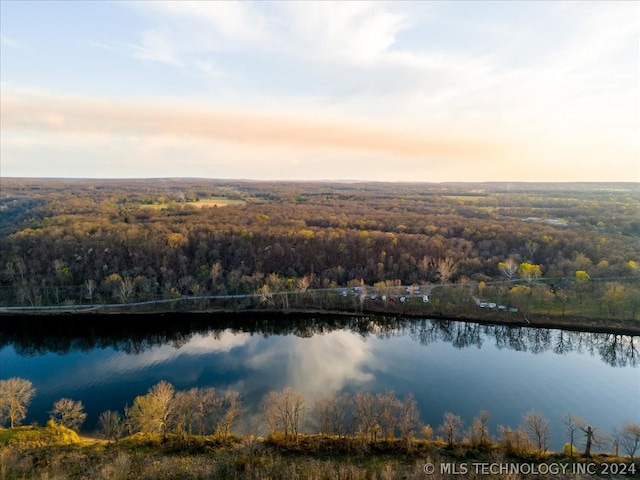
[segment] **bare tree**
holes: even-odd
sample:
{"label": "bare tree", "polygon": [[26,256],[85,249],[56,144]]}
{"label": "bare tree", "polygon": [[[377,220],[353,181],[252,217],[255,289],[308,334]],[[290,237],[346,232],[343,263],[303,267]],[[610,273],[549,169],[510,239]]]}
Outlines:
{"label": "bare tree", "polygon": [[282,431],[286,439],[292,438],[297,439],[300,426],[305,407],[305,399],[303,394],[288,387],[280,392],[271,392],[263,399],[262,406],[263,417],[270,427],[271,433]]}
{"label": "bare tree", "polygon": [[27,408],[36,391],[31,381],[16,377],[5,380],[0,380],[0,424],[4,424],[8,419],[10,428],[20,425],[26,416]]}
{"label": "bare tree", "polygon": [[311,285],[311,279],[309,275],[306,275],[301,278],[297,279],[296,283],[296,287],[298,291],[302,292],[306,292],[309,288]]}
{"label": "bare tree", "polygon": [[444,284],[449,282],[450,278],[458,271],[458,266],[455,260],[451,257],[446,257],[438,261],[437,266],[437,271],[440,276],[440,282]]}
{"label": "bare tree", "polygon": [[634,456],[636,452],[640,449],[640,424],[629,423],[625,423],[622,427],[620,431],[620,444],[626,453],[628,453],[632,461],[634,460]]}
{"label": "bare tree", "polygon": [[619,451],[621,436],[621,431],[616,428],[615,428],[611,430],[610,439],[611,445],[613,449],[613,453],[617,458],[619,455]]}
{"label": "bare tree", "polygon": [[192,436],[198,403],[198,388],[192,388],[185,391],[176,391],[174,398],[174,412],[172,417],[173,421],[173,426],[184,439],[185,435]]}
{"label": "bare tree", "polygon": [[53,408],[49,413],[52,420],[61,425],[77,432],[86,419],[87,415],[84,411],[84,407],[81,401],[77,401],[67,398],[62,398],[53,403]]}
{"label": "bare tree", "polygon": [[268,284],[264,284],[256,290],[256,293],[259,297],[261,302],[267,304],[271,306],[276,306],[273,297],[273,293],[270,286]]}
{"label": "bare tree", "polygon": [[171,415],[173,411],[175,390],[171,384],[163,380],[149,389],[147,395],[135,397],[132,407],[125,407],[125,414],[131,431],[153,432],[162,433],[163,440],[166,440]]}
{"label": "bare tree", "polygon": [[355,418],[358,431],[363,440],[375,441],[378,428],[379,428],[379,412],[378,403],[373,395],[369,393],[357,392],[355,395],[354,400]]}
{"label": "bare tree", "polygon": [[483,410],[478,413],[474,418],[470,430],[470,441],[473,446],[486,446],[489,442],[489,432],[487,424],[491,416],[489,411]]}
{"label": "bare tree", "polygon": [[430,424],[426,424],[422,426],[422,435],[424,439],[425,440],[429,442],[433,441],[433,429]]}
{"label": "bare tree", "polygon": [[590,426],[581,426],[580,428],[585,434],[586,439],[585,440],[585,450],[583,454],[583,458],[591,458],[591,449],[593,445],[601,446],[601,445],[595,434],[595,430]]}
{"label": "bare tree", "polygon": [[401,402],[401,407],[399,423],[400,434],[409,452],[412,448],[413,444],[412,440],[415,438],[417,432],[421,425],[420,416],[416,401],[414,396],[410,394],[411,395],[406,396],[403,402]]}
{"label": "bare tree", "polygon": [[317,427],[318,431],[321,435],[328,436],[332,433],[331,424],[331,410],[336,398],[336,393],[315,399],[312,409],[312,413],[317,423]]}
{"label": "bare tree", "polygon": [[223,396],[218,394],[213,388],[194,388],[184,391],[177,391],[174,397],[171,418],[171,425],[183,436],[193,434],[194,429],[203,436],[209,432],[225,438],[230,434],[232,428],[241,412],[242,406],[239,394],[235,392],[230,392]]}
{"label": "bare tree", "polygon": [[418,265],[418,271],[423,279],[429,281],[434,281],[436,278],[437,269],[437,265],[431,257],[424,255]]}
{"label": "bare tree", "polygon": [[525,431],[521,428],[514,430],[509,427],[499,425],[498,430],[502,438],[501,442],[507,453],[513,453],[520,454],[528,452],[532,445],[530,439]]}
{"label": "bare tree", "polygon": [[395,431],[399,425],[401,412],[402,412],[402,403],[396,396],[394,391],[390,391],[383,393],[376,394],[376,399],[378,406],[378,421],[381,432],[382,439],[387,440],[393,439],[395,436]]}
{"label": "bare tree", "polygon": [[198,431],[202,437],[208,432],[214,431],[220,417],[221,405],[221,400],[214,388],[208,388],[196,389],[196,401],[195,420]]}
{"label": "bare tree", "polygon": [[219,282],[223,272],[222,264],[218,261],[212,265],[209,273],[209,277],[211,281],[211,293],[214,294],[218,293],[219,289]]}
{"label": "bare tree", "polygon": [[95,280],[91,279],[87,279],[89,280],[86,280],[84,285],[86,293],[85,294],[85,298],[89,300],[91,304],[93,301],[94,292],[97,287]]}
{"label": "bare tree", "polygon": [[540,245],[536,242],[535,242],[530,239],[529,239],[525,242],[525,246],[528,254],[528,258],[533,261],[533,257],[539,246]]}
{"label": "bare tree", "polygon": [[562,417],[562,422],[565,427],[567,436],[568,436],[570,445],[570,456],[573,457],[574,448],[575,442],[575,433],[586,425],[585,421],[579,417],[570,415],[569,412]]}
{"label": "bare tree", "polygon": [[514,280],[518,271],[518,264],[513,258],[509,258],[503,262],[498,262],[498,269],[504,276],[508,281]]}
{"label": "bare tree", "polygon": [[170,416],[173,410],[173,401],[175,393],[174,387],[169,383],[163,380],[150,389],[149,393],[158,405],[158,422],[160,423],[163,439],[166,439],[167,432],[169,424]]}
{"label": "bare tree", "polygon": [[336,435],[339,437],[346,437],[349,432],[351,432],[353,425],[353,399],[351,395],[333,393],[333,394],[317,399],[314,404],[313,411],[316,420],[319,433],[326,435]]}
{"label": "bare tree", "polygon": [[463,421],[461,417],[450,412],[446,412],[444,415],[444,420],[442,425],[438,429],[440,433],[444,436],[446,442],[449,447],[453,447],[459,439],[460,432],[463,426]]}
{"label": "bare tree", "polygon": [[523,415],[523,428],[532,440],[540,453],[546,452],[548,449],[548,445],[551,438],[551,430],[550,423],[543,414],[535,410],[530,410]]}
{"label": "bare tree", "polygon": [[216,434],[226,439],[230,434],[233,427],[242,411],[242,403],[240,399],[240,394],[237,392],[227,392],[222,400],[222,406],[223,414],[216,428]]}
{"label": "bare tree", "polygon": [[113,440],[116,442],[121,438],[124,433],[125,429],[124,419],[119,412],[110,410],[101,413],[98,420],[98,431],[109,441]]}

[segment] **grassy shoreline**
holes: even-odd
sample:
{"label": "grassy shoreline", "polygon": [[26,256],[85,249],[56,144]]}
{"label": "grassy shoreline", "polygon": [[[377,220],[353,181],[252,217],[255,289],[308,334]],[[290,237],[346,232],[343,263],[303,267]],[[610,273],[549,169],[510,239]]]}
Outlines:
{"label": "grassy shoreline", "polygon": [[[596,453],[590,459],[549,452],[543,454],[527,451],[517,451],[496,443],[473,447],[462,442],[450,449],[438,441],[413,440],[410,445],[399,440],[365,442],[361,439],[339,439],[314,435],[300,435],[295,441],[278,435],[262,438],[251,436],[234,436],[224,439],[211,436],[186,438],[174,435],[163,441],[159,434],[136,434],[112,443],[93,438],[80,437],[63,426],[49,425],[45,427],[19,427],[12,429],[0,429],[0,478],[98,479],[194,479],[219,478],[254,479],[258,478],[341,479],[384,479],[523,478],[564,478],[581,479],[596,478],[612,465],[625,469],[626,475],[610,475],[606,478],[640,478],[640,463],[632,464],[630,458]],[[489,466],[508,468],[521,473],[505,475],[487,470]],[[558,470],[569,474],[559,477]]]}

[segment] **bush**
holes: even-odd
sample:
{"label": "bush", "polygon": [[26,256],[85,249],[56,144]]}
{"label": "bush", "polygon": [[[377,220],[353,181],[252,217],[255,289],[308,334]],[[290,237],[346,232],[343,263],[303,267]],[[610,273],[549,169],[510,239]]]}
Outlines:
{"label": "bush", "polygon": [[577,448],[573,445],[572,445],[568,442],[564,445],[563,449],[563,453],[567,456],[577,456],[578,452]]}

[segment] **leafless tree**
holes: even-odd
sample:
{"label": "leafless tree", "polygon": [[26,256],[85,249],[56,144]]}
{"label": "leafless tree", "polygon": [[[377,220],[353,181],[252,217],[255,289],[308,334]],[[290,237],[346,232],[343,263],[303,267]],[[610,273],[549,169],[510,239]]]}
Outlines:
{"label": "leafless tree", "polygon": [[96,290],[97,286],[96,282],[92,279],[87,279],[89,280],[86,280],[84,285],[86,293],[85,294],[85,298],[89,300],[91,304],[92,302],[93,304],[93,299],[94,291]]}
{"label": "leafless tree", "polygon": [[613,448],[613,453],[617,458],[619,455],[619,450],[621,437],[621,433],[619,429],[615,428],[611,430],[611,432],[610,436],[609,436],[612,448]]}
{"label": "leafless tree", "polygon": [[201,436],[204,436],[206,433],[215,431],[215,428],[221,415],[221,397],[216,392],[214,388],[209,387],[205,388],[196,389],[195,407],[195,421],[197,429]]}
{"label": "leafless tree", "polygon": [[35,394],[35,389],[31,381],[17,377],[13,377],[5,380],[0,380],[0,424],[4,424],[8,419],[10,428],[20,425],[26,416],[27,408]]}
{"label": "leafless tree", "polygon": [[526,432],[521,428],[516,429],[514,430],[509,427],[498,425],[498,431],[502,438],[501,442],[503,446],[508,453],[514,453],[518,454],[525,453],[532,447],[531,441]]}
{"label": "leafless tree", "polygon": [[395,436],[395,432],[400,422],[400,418],[402,411],[402,403],[396,396],[395,391],[386,391],[388,392],[376,394],[376,398],[378,413],[378,422],[382,439],[387,440],[393,439]]}
{"label": "leafless tree", "polygon": [[458,266],[455,260],[451,257],[446,257],[438,261],[437,266],[437,271],[440,276],[440,282],[444,284],[444,283],[448,283],[451,278],[458,270]]}
{"label": "leafless tree", "polygon": [[357,392],[354,397],[355,419],[358,431],[363,440],[375,441],[379,424],[379,406],[374,395],[363,392]]}
{"label": "leafless tree", "polygon": [[585,421],[579,417],[570,415],[569,412],[562,417],[562,422],[565,427],[567,436],[568,436],[570,445],[570,456],[573,457],[574,448],[575,442],[575,433],[586,425]]}
{"label": "leafless tree", "polygon": [[474,418],[471,425],[469,435],[472,446],[486,446],[489,442],[489,432],[487,424],[491,416],[489,411],[483,410],[478,413]]}
{"label": "leafless tree", "polygon": [[219,290],[219,281],[222,275],[223,270],[222,266],[220,262],[215,262],[212,266],[209,273],[209,277],[211,281],[211,293],[216,294]]}
{"label": "leafless tree", "polygon": [[498,269],[504,276],[507,280],[511,281],[515,278],[518,271],[518,264],[513,258],[509,258],[503,262],[498,262]]}
{"label": "leafless tree", "polygon": [[315,399],[312,409],[312,413],[317,423],[317,427],[318,431],[321,435],[328,436],[332,433],[331,424],[331,410],[336,398],[336,393]]}
{"label": "leafless tree", "polygon": [[216,435],[226,438],[230,435],[232,429],[242,411],[242,403],[240,399],[240,394],[237,392],[227,392],[222,399],[222,415],[216,427]]}
{"label": "leafless tree", "polygon": [[620,444],[624,451],[630,455],[632,462],[635,454],[640,448],[640,424],[629,423],[625,423],[622,427],[620,431]]}
{"label": "leafless tree", "polygon": [[297,439],[298,433],[305,409],[305,399],[303,394],[288,387],[280,392],[271,392],[264,398],[261,406],[264,418],[270,428],[271,433],[279,432],[283,432],[286,439],[292,438]]}
{"label": "leafless tree", "polygon": [[166,436],[169,424],[170,416],[173,410],[173,401],[175,393],[174,387],[169,383],[163,380],[149,389],[149,394],[158,405],[158,421],[160,424],[163,436],[166,440]]}
{"label": "leafless tree", "polygon": [[109,441],[113,440],[116,442],[123,436],[125,429],[124,419],[119,412],[110,410],[101,413],[98,420],[98,431]]}
{"label": "leafless tree", "polygon": [[440,433],[444,436],[446,442],[449,447],[453,447],[458,440],[459,442],[459,436],[463,426],[463,421],[461,417],[450,412],[446,412],[444,415],[444,420],[442,425],[438,429]]}
{"label": "leafless tree", "polygon": [[193,428],[195,421],[198,404],[198,388],[193,388],[183,391],[176,391],[174,398],[174,409],[172,427],[184,438],[186,435],[191,436],[193,432]]}
{"label": "leafless tree", "polygon": [[147,395],[135,397],[132,407],[125,407],[125,413],[129,427],[131,431],[154,432],[162,433],[164,441],[167,437],[167,433],[171,419],[171,415],[175,406],[174,401],[175,389],[171,384],[163,380],[149,389]]}
{"label": "leafless tree", "polygon": [[319,433],[326,435],[336,435],[340,437],[346,436],[350,431],[352,426],[353,402],[353,398],[347,394],[342,394],[334,393],[315,400],[313,411]]}
{"label": "leafless tree", "polygon": [[79,431],[87,416],[84,410],[84,407],[81,401],[77,401],[67,398],[62,398],[53,403],[53,408],[50,412],[50,418],[59,424],[75,431]]}
{"label": "leafless tree", "polygon": [[542,453],[547,451],[549,442],[551,438],[551,430],[550,423],[542,413],[535,410],[530,410],[523,415],[523,428],[527,433],[536,446],[539,452]]}
{"label": "leafless tree", "polygon": [[415,397],[410,394],[401,403],[401,407],[399,423],[399,428],[401,437],[404,442],[409,451],[413,445],[412,441],[415,437],[417,432],[419,429],[421,424],[420,419],[420,415]]}

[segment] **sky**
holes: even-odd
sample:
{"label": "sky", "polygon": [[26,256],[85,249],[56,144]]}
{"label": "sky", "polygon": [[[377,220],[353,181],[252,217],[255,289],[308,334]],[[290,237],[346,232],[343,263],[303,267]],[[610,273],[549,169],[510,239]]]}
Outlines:
{"label": "sky", "polygon": [[96,1],[0,1],[0,177],[142,178],[181,177],[270,180],[348,180],[413,182],[542,181],[640,181],[640,2],[450,1],[370,2]]}

